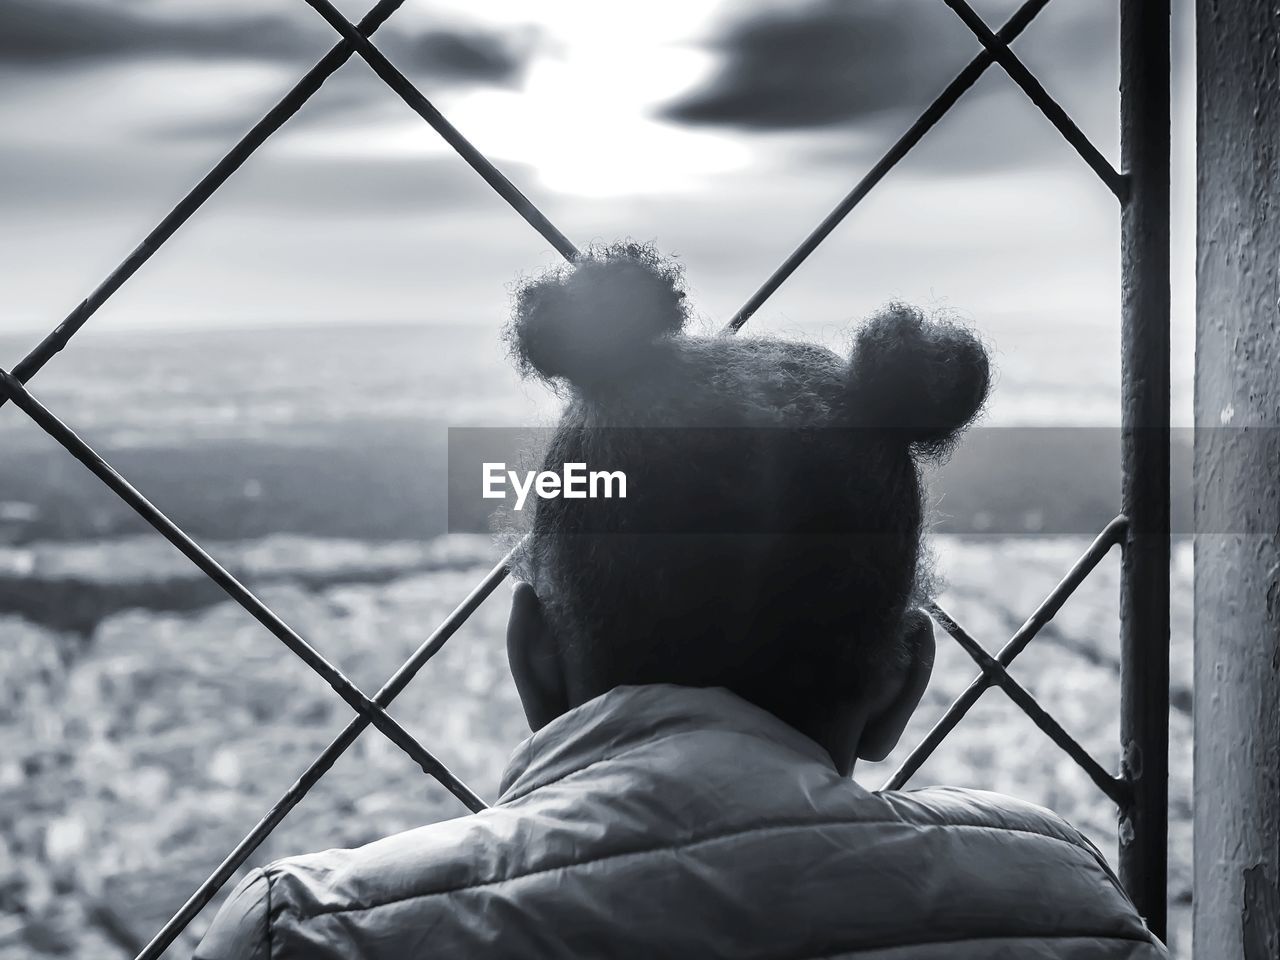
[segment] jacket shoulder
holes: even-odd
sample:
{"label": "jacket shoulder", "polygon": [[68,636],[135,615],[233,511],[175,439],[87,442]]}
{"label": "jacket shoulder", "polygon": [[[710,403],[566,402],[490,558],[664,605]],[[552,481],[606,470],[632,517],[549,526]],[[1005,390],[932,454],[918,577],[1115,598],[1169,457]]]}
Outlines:
{"label": "jacket shoulder", "polygon": [[254,869],[240,882],[227,899],[193,955],[193,960],[270,960],[270,881],[262,869]]}
{"label": "jacket shoulder", "polygon": [[892,791],[879,794],[903,820],[924,826],[949,827],[989,830],[994,833],[1023,834],[1060,842],[1087,852],[1110,874],[1110,868],[1101,853],[1082,833],[1053,811],[1030,802],[983,790],[939,786],[906,791]]}
{"label": "jacket shoulder", "polygon": [[1092,861],[1091,865],[1126,907],[1137,916],[1126,892],[1103,854],[1089,839],[1059,815],[1042,806],[989,791],[951,787],[931,787],[908,791],[895,791],[878,794],[907,822],[923,826],[977,830],[987,832],[995,844],[1008,843],[1020,838],[1062,844],[1063,857],[1045,857],[1045,869],[1052,869],[1068,856]]}

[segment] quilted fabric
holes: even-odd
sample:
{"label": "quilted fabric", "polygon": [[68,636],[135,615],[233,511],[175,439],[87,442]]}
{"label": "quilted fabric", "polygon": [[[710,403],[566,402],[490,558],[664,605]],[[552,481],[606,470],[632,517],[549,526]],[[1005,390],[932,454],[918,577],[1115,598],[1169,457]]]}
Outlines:
{"label": "quilted fabric", "polygon": [[328,960],[481,957],[728,957],[773,960],[852,956],[868,960],[933,960],[937,958],[1160,958],[1167,953],[1144,925],[1097,851],[1070,826],[1046,810],[992,794],[944,788],[875,794],[840,776],[822,746],[724,689],[648,686],[619,688],[564,715],[528,739],[513,755],[497,805],[477,815],[419,828],[352,850],[334,850],[282,860],[248,875],[219,914],[197,953],[197,960]]}

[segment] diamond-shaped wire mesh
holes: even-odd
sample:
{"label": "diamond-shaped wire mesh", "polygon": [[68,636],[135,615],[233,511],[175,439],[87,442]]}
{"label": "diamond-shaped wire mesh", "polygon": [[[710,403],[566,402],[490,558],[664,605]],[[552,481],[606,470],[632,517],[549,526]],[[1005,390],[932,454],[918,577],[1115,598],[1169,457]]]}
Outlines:
{"label": "diamond-shaped wire mesh", "polygon": [[[381,0],[355,25],[326,0],[305,0],[342,38],[203,178],[120,265],[9,373],[0,369],[0,405],[10,399],[333,687],[357,714],[143,950],[138,959],[159,957],[269,834],[371,724],[474,811],[486,804],[385,712],[387,708],[430,659],[507,576],[510,554],[497,564],[373,697],[367,696],[104,461],[94,450],[27,391],[25,385],[86,322],[351,56],[357,54],[475,170],[508,204],[570,262],[579,254],[574,244],[440,113],[369,40],[405,0]],[[736,332],[994,63],[1016,82],[1117,198],[1126,201],[1129,183],[1105,159],[1008,47],[1046,6],[1049,0],[1026,0],[998,31],[992,32],[965,0],[944,0],[984,46],[899,139],[729,321],[725,332]],[[954,728],[987,688],[997,685],[1123,809],[1131,802],[1129,780],[1108,774],[1005,670],[1111,548],[1126,541],[1128,522],[1120,516],[1109,524],[1013,638],[993,657],[936,604],[928,612],[975,660],[982,671],[888,781],[886,789],[900,788]]]}

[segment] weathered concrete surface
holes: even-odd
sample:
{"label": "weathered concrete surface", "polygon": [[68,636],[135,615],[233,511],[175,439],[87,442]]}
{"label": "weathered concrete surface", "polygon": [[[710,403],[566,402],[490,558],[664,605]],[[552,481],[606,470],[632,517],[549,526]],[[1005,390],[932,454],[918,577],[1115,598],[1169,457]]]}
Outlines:
{"label": "weathered concrete surface", "polygon": [[1280,8],[1269,0],[1197,0],[1198,94],[1198,226],[1195,486],[1197,521],[1195,585],[1195,954],[1196,958],[1280,959],[1280,623],[1280,461],[1275,436],[1280,433]]}

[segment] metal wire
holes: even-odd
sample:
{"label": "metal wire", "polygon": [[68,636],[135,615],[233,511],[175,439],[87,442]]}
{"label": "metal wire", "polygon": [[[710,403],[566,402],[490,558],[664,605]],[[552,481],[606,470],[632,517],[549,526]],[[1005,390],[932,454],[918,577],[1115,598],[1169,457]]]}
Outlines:
{"label": "metal wire", "polygon": [[999,686],[1026,715],[1077,763],[1102,791],[1119,806],[1126,805],[1130,795],[1127,782],[1111,775],[1055,720],[1038,703],[1007,671],[1002,664],[995,659],[936,602],[928,604],[929,613],[978,664],[989,683]]}
{"label": "metal wire", "polygon": [[33,397],[19,381],[8,372],[0,368],[0,390],[146,521],[320,676],[355,710],[370,722],[474,812],[487,805],[377,704],[368,698],[344,675],[118,473],[82,439]]}
{"label": "metal wire", "polygon": [[[1110,550],[1124,539],[1128,524],[1124,517],[1117,517],[1109,523],[1061,581],[994,658],[1003,667],[1008,667],[1045,625],[1049,623],[1067,600]],[[985,673],[976,678],[952,704],[943,716],[913,750],[883,786],[884,790],[901,789],[957,725],[992,683],[991,678]]]}
{"label": "metal wire", "polygon": [[[137,272],[160,248],[243,164],[252,154],[314,95],[331,75],[349,59],[353,52],[350,42],[343,40],[332,49],[257,123],[222,158],[183,198],[124,260],[72,312],[12,369],[12,376],[25,384],[54,356],[63,349],[70,339],[125,282]],[[371,37],[402,4],[405,0],[380,0],[360,22],[358,29],[361,34]],[[8,399],[7,395],[0,395],[0,408]]]}
{"label": "metal wire", "polygon": [[[138,956],[157,958],[368,725],[374,725],[475,811],[485,804],[385,712],[385,708],[507,575],[510,556],[501,561],[370,700],[363,693],[139,493],[80,438],[34,399],[23,386],[154,253],[172,236],[266,139],[283,125],[355,51],[397,94],[433,127],[491,187],[569,261],[577,258],[579,250],[393,66],[369,39],[404,0],[382,0],[355,26],[327,0],[306,0],[344,38],[235,145],[120,265],[8,374],[0,369],[0,406],[10,398],[330,684],[358,713]],[[883,178],[949,110],[993,62],[998,61],[1112,191],[1123,200],[1129,180],[1116,172],[1008,47],[1049,1],[1029,0],[994,35],[964,0],[944,0],[983,42],[983,49],[727,324],[728,332],[736,332]],[[934,616],[978,662],[983,671],[891,779],[886,788],[900,787],[989,686],[998,685],[1120,805],[1128,803],[1129,783],[1109,775],[1004,669],[1056,612],[1107,551],[1125,535],[1126,520],[1117,517],[994,659],[941,608],[933,607]]]}
{"label": "metal wire", "polygon": [[[362,715],[355,717],[290,787],[271,809],[233,850],[138,955],[137,960],[155,960],[165,951],[287,815],[308,793],[369,725],[369,719]],[[372,701],[384,708],[390,705],[416,675],[506,578],[516,548],[496,565],[434,632],[377,692]]]}
{"label": "metal wire", "polygon": [[1051,96],[1036,77],[1030,72],[1009,47],[1008,42],[994,34],[982,19],[965,0],[944,0],[977,37],[1006,72],[1050,121],[1062,136],[1077,152],[1118,199],[1124,200],[1127,190],[1127,181],[1102,155],[1061,106]]}
{"label": "metal wire", "polygon": [[393,90],[420,116],[518,213],[569,261],[577,259],[579,252],[572,242],[437,110],[398,69],[327,0],[305,0],[314,9],[357,50],[375,72]]}
{"label": "metal wire", "polygon": [[[976,82],[996,58],[991,50],[984,50],[967,65],[869,171],[773,273],[728,322],[724,332],[735,332],[741,328],[868,194],[925,136]],[[1048,0],[1026,0],[999,31],[999,38],[1008,43],[1016,38],[1047,5]]]}

